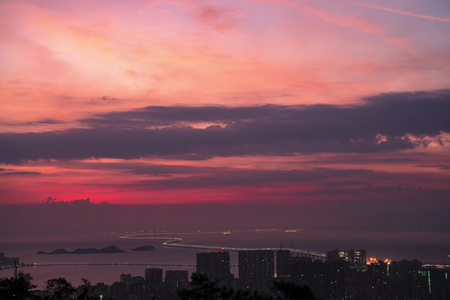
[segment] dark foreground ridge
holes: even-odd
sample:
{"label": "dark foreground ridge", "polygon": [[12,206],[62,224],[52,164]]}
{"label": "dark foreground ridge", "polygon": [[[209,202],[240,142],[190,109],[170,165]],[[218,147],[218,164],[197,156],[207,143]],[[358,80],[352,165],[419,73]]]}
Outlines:
{"label": "dark foreground ridge", "polygon": [[59,248],[54,250],[50,252],[43,251],[41,250],[35,253],[36,254],[88,254],[103,253],[101,254],[110,253],[124,253],[126,252],[122,250],[117,247],[117,246],[112,245],[104,248],[99,249],[95,248],[78,248],[75,250],[70,252],[64,249]]}

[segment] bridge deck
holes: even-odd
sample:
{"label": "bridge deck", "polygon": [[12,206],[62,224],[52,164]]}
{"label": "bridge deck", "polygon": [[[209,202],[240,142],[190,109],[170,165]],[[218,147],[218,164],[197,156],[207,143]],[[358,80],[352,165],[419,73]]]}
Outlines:
{"label": "bridge deck", "polygon": [[[231,247],[209,246],[202,245],[182,244],[182,238],[149,234],[138,234],[136,235],[130,235],[119,237],[125,239],[136,239],[159,240],[167,240],[163,244],[164,247],[173,248],[190,249],[194,250],[209,251],[217,251],[236,252],[250,250],[269,250],[274,251],[281,250],[278,248],[251,248]],[[326,258],[326,254],[318,252],[301,249],[287,248],[283,248],[283,250],[287,250],[296,255],[310,257],[322,260]]]}

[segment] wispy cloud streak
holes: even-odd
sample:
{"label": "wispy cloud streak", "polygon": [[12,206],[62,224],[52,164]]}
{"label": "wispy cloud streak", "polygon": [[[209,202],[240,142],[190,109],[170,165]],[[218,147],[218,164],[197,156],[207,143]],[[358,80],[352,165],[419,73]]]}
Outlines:
{"label": "wispy cloud streak", "polygon": [[348,1],[345,2],[355,5],[371,8],[390,12],[419,18],[428,19],[444,22],[450,22],[450,18],[442,18],[434,16],[424,15],[408,12],[403,11],[374,5],[359,3]]}

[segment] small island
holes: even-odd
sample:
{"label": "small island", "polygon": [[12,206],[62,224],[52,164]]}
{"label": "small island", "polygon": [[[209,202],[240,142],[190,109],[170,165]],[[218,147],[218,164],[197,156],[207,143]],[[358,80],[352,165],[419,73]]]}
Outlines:
{"label": "small island", "polygon": [[142,246],[132,249],[134,251],[154,251],[155,249],[152,245],[148,245],[146,246]]}
{"label": "small island", "polygon": [[39,251],[36,253],[34,254],[70,254],[70,252],[68,252],[68,251],[64,249],[59,248],[57,249],[56,249],[51,252]]}
{"label": "small island", "polygon": [[36,254],[97,254],[120,253],[124,253],[126,252],[122,250],[117,247],[112,245],[104,248],[99,249],[95,248],[78,248],[75,250],[70,252],[64,249],[59,248],[54,250],[50,252],[43,251],[41,250],[35,253]]}

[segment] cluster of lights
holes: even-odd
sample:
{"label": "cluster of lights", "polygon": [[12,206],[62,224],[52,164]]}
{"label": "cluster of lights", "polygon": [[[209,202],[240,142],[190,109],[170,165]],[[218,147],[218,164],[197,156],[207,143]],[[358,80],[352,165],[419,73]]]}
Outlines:
{"label": "cluster of lights", "polygon": [[375,258],[372,257],[368,259],[370,260],[367,261],[367,264],[376,263],[378,260]]}
{"label": "cluster of lights", "polygon": [[[369,265],[373,263],[377,263],[379,260],[376,258],[371,257],[371,258],[368,259],[367,264]],[[384,263],[389,264],[391,264],[392,260],[388,259],[386,259],[385,258]]]}

